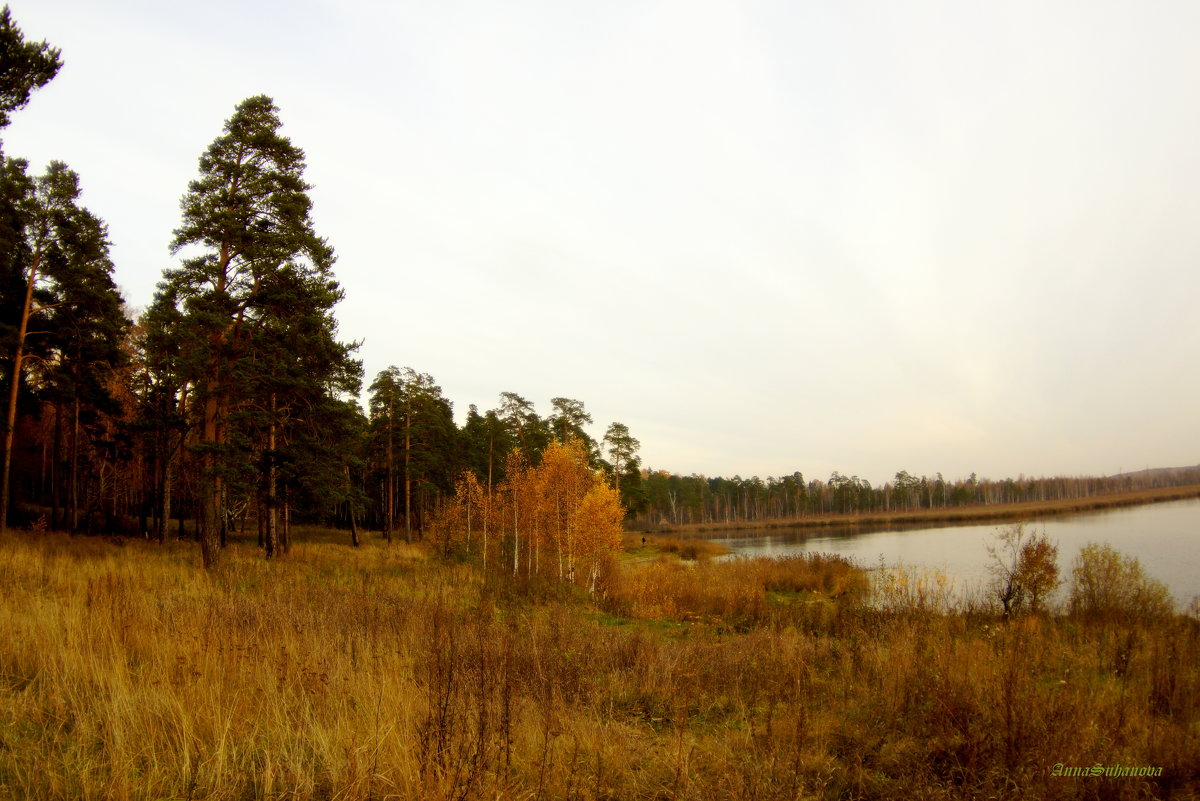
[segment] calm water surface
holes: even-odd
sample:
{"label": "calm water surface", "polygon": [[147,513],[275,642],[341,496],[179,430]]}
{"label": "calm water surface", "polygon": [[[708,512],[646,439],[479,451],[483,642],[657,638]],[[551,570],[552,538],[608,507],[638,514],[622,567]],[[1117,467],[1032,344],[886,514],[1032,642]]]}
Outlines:
{"label": "calm water surface", "polygon": [[[865,567],[900,565],[941,569],[955,578],[963,589],[971,590],[986,582],[987,546],[995,542],[995,532],[1008,525],[999,521],[980,524],[936,527],[842,528],[748,531],[711,539],[730,548],[734,556],[778,556],[808,552],[836,553],[853,559]],[[1167,584],[1178,603],[1185,606],[1200,593],[1200,498],[1082,514],[1033,519],[1026,526],[1037,533],[1043,530],[1059,547],[1060,567],[1065,578],[1069,578],[1070,565],[1084,543],[1105,542],[1122,552],[1138,558],[1145,572]]]}

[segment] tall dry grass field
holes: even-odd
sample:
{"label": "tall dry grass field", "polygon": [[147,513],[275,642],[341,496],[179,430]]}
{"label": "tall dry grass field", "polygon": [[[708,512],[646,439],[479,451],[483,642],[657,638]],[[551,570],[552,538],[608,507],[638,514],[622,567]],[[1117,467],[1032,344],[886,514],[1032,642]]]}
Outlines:
{"label": "tall dry grass field", "polygon": [[[0,797],[82,799],[502,799],[1115,798],[1195,797],[1200,788],[1200,625],[1183,615],[1156,623],[1035,617],[1004,623],[985,612],[870,603],[863,574],[835,561],[705,563],[691,567],[655,561],[620,566],[602,599],[559,587],[487,585],[472,565],[440,562],[406,546],[298,545],[288,559],[270,563],[235,546],[217,576],[199,571],[192,549],[26,535],[0,542]],[[1054,764],[1162,767],[1156,778],[1053,777]]]}

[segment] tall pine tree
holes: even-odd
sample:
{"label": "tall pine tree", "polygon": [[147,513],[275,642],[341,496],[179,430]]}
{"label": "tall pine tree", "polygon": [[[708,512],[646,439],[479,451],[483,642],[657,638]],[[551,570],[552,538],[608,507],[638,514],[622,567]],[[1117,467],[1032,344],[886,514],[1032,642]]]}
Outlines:
{"label": "tall pine tree", "polygon": [[200,174],[181,201],[182,219],[172,244],[172,252],[185,256],[179,268],[167,271],[159,289],[161,299],[183,313],[173,334],[188,345],[179,365],[194,389],[192,398],[200,473],[197,496],[199,536],[204,567],[217,566],[226,522],[225,511],[228,489],[242,485],[258,454],[268,473],[277,462],[283,417],[307,414],[318,400],[357,389],[359,368],[350,356],[354,348],[337,342],[332,309],[343,294],[331,274],[335,255],[325,240],[314,233],[303,152],[280,133],[281,122],[272,99],[257,95],[239,103],[223,131],[200,159]]}

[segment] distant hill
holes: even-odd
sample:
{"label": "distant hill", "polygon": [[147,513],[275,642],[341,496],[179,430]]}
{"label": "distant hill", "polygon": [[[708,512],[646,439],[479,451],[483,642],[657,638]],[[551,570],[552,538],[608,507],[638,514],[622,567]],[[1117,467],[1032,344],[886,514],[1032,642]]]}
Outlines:
{"label": "distant hill", "polygon": [[1194,466],[1155,468],[1151,468],[1117,474],[1110,478],[1130,478],[1142,482],[1148,482],[1160,484],[1176,484],[1200,480],[1200,464]]}

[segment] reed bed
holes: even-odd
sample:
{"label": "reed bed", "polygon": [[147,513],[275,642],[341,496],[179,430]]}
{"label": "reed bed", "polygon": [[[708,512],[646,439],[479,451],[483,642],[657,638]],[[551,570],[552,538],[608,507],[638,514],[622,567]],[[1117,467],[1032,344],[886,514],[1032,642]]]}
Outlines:
{"label": "reed bed", "polygon": [[[547,594],[482,576],[473,565],[433,560],[415,546],[296,545],[288,559],[272,562],[234,546],[221,573],[204,574],[190,548],[10,534],[0,552],[0,799],[668,799],[953,798],[1116,799],[1194,797],[1200,790],[1200,622],[1183,614],[1152,624],[1039,616],[1004,622],[993,614],[874,604],[865,574],[833,559],[767,566],[746,559],[682,566],[655,561],[621,566],[603,598],[571,593]],[[1054,777],[1055,764],[1161,767],[1156,777]]]}

